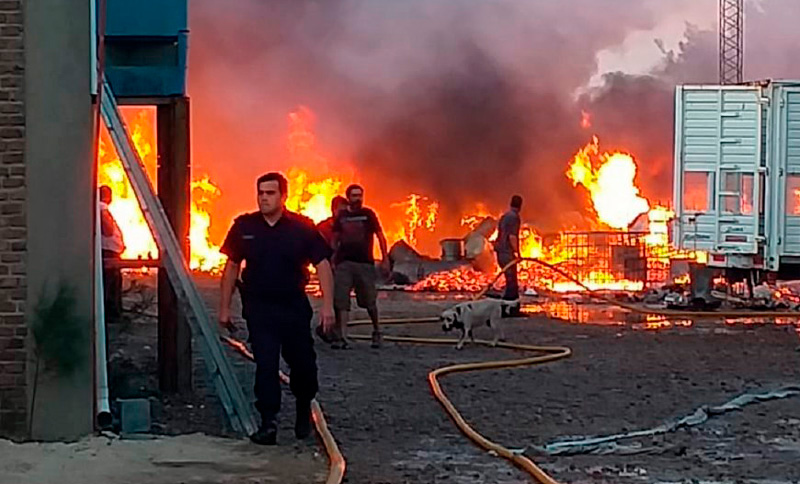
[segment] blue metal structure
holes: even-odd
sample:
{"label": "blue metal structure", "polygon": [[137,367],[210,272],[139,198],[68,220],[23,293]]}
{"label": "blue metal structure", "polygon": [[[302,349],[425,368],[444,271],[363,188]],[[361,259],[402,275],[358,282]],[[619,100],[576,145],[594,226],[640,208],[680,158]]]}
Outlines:
{"label": "blue metal structure", "polygon": [[106,0],[105,59],[105,74],[118,97],[151,97],[182,96],[186,94],[186,73],[188,46],[188,0]]}

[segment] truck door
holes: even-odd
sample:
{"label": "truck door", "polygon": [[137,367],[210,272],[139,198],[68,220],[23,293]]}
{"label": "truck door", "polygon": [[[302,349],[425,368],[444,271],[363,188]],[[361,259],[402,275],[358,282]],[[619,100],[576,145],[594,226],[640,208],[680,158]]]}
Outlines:
{"label": "truck door", "polygon": [[778,170],[776,218],[778,222],[778,249],[779,255],[800,256],[800,87],[782,87],[777,90],[776,100],[777,105],[774,111],[774,122],[776,126],[772,147],[776,160],[776,165]]}
{"label": "truck door", "polygon": [[680,86],[676,92],[676,126],[674,196],[676,208],[675,243],[679,248],[687,250],[702,250],[720,254],[756,255],[760,230],[759,218],[763,209],[759,202],[763,183],[759,172],[762,150],[762,107],[760,101],[760,88],[745,86]]}

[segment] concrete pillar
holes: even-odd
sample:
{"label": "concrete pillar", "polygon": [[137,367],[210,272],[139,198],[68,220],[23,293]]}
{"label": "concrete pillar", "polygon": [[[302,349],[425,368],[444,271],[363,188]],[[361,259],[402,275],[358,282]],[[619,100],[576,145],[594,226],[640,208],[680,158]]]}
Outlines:
{"label": "concrete pillar", "polygon": [[[28,253],[27,262],[27,319],[30,325],[34,320],[35,309],[42,295],[52,297],[59,284],[68,284],[75,292],[75,315],[82,322],[73,338],[82,342],[73,356],[80,364],[68,378],[40,365],[36,401],[33,411],[32,438],[46,440],[71,440],[90,433],[93,428],[93,373],[91,341],[93,326],[93,249],[95,174],[92,154],[93,126],[91,88],[91,0],[24,0],[25,47],[26,141]],[[35,363],[28,362],[28,382],[32,382]]]}

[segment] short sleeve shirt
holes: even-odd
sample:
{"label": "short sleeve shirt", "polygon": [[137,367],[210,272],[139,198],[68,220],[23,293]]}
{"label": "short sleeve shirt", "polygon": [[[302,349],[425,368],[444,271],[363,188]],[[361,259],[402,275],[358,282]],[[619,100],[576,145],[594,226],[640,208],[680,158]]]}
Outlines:
{"label": "short sleeve shirt", "polygon": [[347,261],[363,263],[374,263],[373,248],[374,236],[382,230],[377,216],[371,209],[363,207],[355,210],[345,210],[339,213],[334,221],[333,230],[338,238],[338,245],[334,259],[337,263]]}
{"label": "short sleeve shirt", "polygon": [[304,296],[305,286],[308,281],[308,264],[317,264],[331,256],[331,249],[309,219],[295,213],[285,212],[275,225],[270,226],[259,212],[254,212],[236,218],[221,248],[221,252],[227,255],[231,261],[237,263],[246,262],[242,275],[242,294],[271,298],[276,298]]}
{"label": "short sleeve shirt", "polygon": [[333,244],[333,233],[334,217],[330,217],[317,224],[316,228],[331,247]]}
{"label": "short sleeve shirt", "polygon": [[513,249],[510,242],[510,237],[513,236],[519,237],[520,228],[521,222],[519,213],[511,209],[502,216],[498,224],[498,236],[495,245],[495,249],[498,253],[507,254],[513,254]]}

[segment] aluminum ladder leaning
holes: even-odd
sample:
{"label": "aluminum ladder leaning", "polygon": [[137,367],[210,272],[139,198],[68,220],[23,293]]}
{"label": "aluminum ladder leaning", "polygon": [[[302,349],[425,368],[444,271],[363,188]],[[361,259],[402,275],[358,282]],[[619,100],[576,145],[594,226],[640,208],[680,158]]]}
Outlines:
{"label": "aluminum ladder leaning", "polygon": [[162,265],[175,292],[180,305],[189,322],[193,335],[200,340],[203,358],[225,411],[234,430],[248,434],[255,432],[257,427],[253,411],[243,392],[238,380],[219,340],[219,336],[210,318],[203,300],[192,279],[175,234],[155,193],[123,121],[110,85],[104,79],[101,97],[101,113],[139,203],[145,219],[154,237],[160,253]]}

